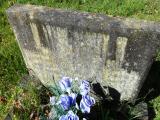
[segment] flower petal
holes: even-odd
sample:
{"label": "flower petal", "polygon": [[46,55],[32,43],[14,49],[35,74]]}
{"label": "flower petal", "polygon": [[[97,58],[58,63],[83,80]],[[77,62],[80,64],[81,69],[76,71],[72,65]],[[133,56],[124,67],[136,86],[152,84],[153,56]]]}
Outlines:
{"label": "flower petal", "polygon": [[63,115],[58,119],[61,120],[79,120],[79,118],[75,113],[74,115],[73,111],[69,110],[71,111],[67,111],[69,112],[65,115]]}
{"label": "flower petal", "polygon": [[74,112],[70,110],[69,112],[68,110],[67,117],[68,119],[66,120],[79,120],[79,118],[76,114],[72,113]]}
{"label": "flower petal", "polygon": [[60,87],[62,91],[65,91],[70,92],[71,87],[72,79],[68,77],[63,77],[59,82]]}
{"label": "flower petal", "polygon": [[75,105],[76,105],[76,99],[77,95],[75,93],[72,93],[68,95],[72,98],[72,103],[70,104]]}
{"label": "flower petal", "polygon": [[83,96],[82,100],[83,98],[84,101],[86,105],[90,107],[91,106],[94,104],[95,104],[95,99],[92,97],[88,95],[84,96]]}
{"label": "flower petal", "polygon": [[86,80],[82,80],[81,83],[80,87],[80,91],[81,95],[87,95],[90,91],[90,85],[88,81]]}
{"label": "flower petal", "polygon": [[90,107],[86,105],[84,101],[82,99],[80,103],[80,108],[83,114],[84,113],[90,113]]}
{"label": "flower petal", "polygon": [[58,119],[61,120],[67,120],[65,115],[63,115]]}
{"label": "flower petal", "polygon": [[84,96],[82,96],[82,99],[80,103],[80,108],[83,113],[90,113],[90,107],[94,105],[95,103],[95,99],[92,97],[88,95]]}
{"label": "flower petal", "polygon": [[61,95],[60,98],[60,103],[61,107],[65,110],[68,110],[71,105],[71,98],[69,96],[65,95]]}
{"label": "flower petal", "polygon": [[84,96],[88,94],[90,92],[88,90],[82,89],[81,88],[80,93],[83,97]]}
{"label": "flower petal", "polygon": [[64,94],[60,96],[60,98],[59,103],[64,110],[67,110],[72,106],[76,105],[76,97],[78,96],[74,93],[70,93],[72,94],[66,95]]}
{"label": "flower petal", "polygon": [[55,105],[55,97],[53,96],[51,97],[50,98],[50,103],[51,105]]}

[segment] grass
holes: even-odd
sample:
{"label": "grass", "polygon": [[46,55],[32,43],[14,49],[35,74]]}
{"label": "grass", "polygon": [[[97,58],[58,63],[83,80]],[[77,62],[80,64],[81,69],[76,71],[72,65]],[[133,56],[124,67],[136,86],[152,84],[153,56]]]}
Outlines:
{"label": "grass", "polygon": [[3,104],[1,100],[0,103],[0,118],[3,118],[7,113],[12,105],[12,102],[16,94],[16,86],[22,75],[26,73],[26,69],[25,66],[21,53],[17,44],[13,33],[7,20],[6,13],[5,15],[5,11],[10,5],[11,7],[12,2],[8,1],[8,2],[1,1],[0,4],[0,97],[4,97],[7,101],[7,104]]}
{"label": "grass", "polygon": [[22,4],[26,3],[38,5],[43,5],[58,8],[72,9],[75,10],[85,11],[97,13],[101,13],[109,15],[116,16],[132,17],[136,18],[149,20],[160,21],[160,1],[158,0],[17,0],[18,3],[22,3]]}
{"label": "grass", "polygon": [[[8,100],[6,104],[0,103],[0,118],[3,118],[7,113],[7,112],[10,108],[15,97],[16,93],[17,86],[21,78],[24,74],[28,74],[20,51],[15,39],[12,29],[11,29],[6,16],[5,10],[9,7],[15,3],[42,5],[58,8],[68,9],[84,11],[96,13],[100,13],[107,14],[113,16],[121,16],[133,18],[149,20],[154,21],[159,21],[160,23],[160,0],[1,0],[0,3],[0,97],[4,97]],[[157,98],[151,101],[157,113],[155,120],[159,120],[160,118],[160,104],[159,106],[160,101],[160,97]],[[158,54],[157,61],[160,61],[160,51]]]}
{"label": "grass", "polygon": [[156,113],[156,117],[155,120],[160,120],[160,97],[158,97],[154,99],[151,101],[151,104],[153,104],[154,109]]}

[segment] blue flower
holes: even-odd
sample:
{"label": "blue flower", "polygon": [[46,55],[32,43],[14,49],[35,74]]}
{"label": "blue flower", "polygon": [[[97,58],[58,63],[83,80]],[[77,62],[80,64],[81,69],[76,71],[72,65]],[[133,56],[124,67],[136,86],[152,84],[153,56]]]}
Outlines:
{"label": "blue flower", "polygon": [[88,95],[84,96],[83,95],[80,103],[80,108],[83,113],[90,113],[90,107],[94,105],[95,103],[95,99],[92,97]]}
{"label": "blue flower", "polygon": [[62,91],[68,91],[66,92],[70,93],[71,87],[72,79],[68,77],[63,77],[59,82],[60,87]]}
{"label": "blue flower", "polygon": [[80,88],[80,92],[82,96],[83,96],[87,95],[90,91],[90,85],[88,81],[87,80],[83,80],[81,83]]}
{"label": "blue flower", "polygon": [[61,95],[60,97],[60,101],[59,102],[61,106],[64,110],[68,110],[70,107],[75,105],[76,103],[76,97],[77,95],[73,93],[69,94],[71,95]]}
{"label": "blue flower", "polygon": [[79,120],[79,118],[75,113],[74,115],[73,111],[67,111],[69,112],[65,115],[63,115],[58,119],[61,120]]}
{"label": "blue flower", "polygon": [[72,99],[71,105],[76,105],[76,99],[77,95],[75,93],[71,93],[70,95],[69,93],[69,97],[73,98]]}
{"label": "blue flower", "polygon": [[61,107],[65,110],[67,110],[71,107],[72,103],[72,98],[70,96],[66,95],[61,95],[60,98],[60,103]]}

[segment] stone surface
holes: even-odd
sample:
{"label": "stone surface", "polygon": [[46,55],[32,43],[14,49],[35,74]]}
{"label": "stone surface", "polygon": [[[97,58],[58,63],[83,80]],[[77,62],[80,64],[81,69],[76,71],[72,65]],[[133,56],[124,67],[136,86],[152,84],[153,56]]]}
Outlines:
{"label": "stone surface", "polygon": [[104,86],[109,86],[121,93],[121,100],[131,100],[135,99],[143,83],[158,49],[160,46],[160,24],[158,23],[130,19],[118,18],[114,18],[99,14],[87,13],[83,13],[75,11],[69,11],[39,6],[25,5],[15,5],[7,10],[8,18],[12,26],[25,61],[28,68],[32,69],[45,86],[51,86],[54,82],[52,77],[53,75],[55,80],[59,80],[63,76],[68,76],[73,78],[77,77],[80,79],[88,79],[100,82]]}
{"label": "stone surface", "polygon": [[138,103],[138,104],[134,106],[133,111],[132,109],[131,114],[135,115],[136,117],[136,119],[141,120],[149,120],[148,107],[147,103],[143,102],[142,102]]}

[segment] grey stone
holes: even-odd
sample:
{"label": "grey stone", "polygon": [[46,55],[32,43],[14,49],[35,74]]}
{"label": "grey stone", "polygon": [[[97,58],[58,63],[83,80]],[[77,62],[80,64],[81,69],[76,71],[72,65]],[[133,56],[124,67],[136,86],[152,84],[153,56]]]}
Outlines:
{"label": "grey stone", "polygon": [[109,86],[117,90],[121,95],[121,100],[134,100],[137,96],[156,54],[157,50],[160,46],[160,24],[155,22],[150,22],[138,20],[130,19],[109,17],[104,15],[98,14],[65,10],[51,8],[39,6],[27,5],[14,5],[7,10],[8,17],[15,34],[26,64],[28,68],[32,69],[45,86],[49,86],[55,83],[54,82],[52,77],[53,75],[55,80],[59,80],[63,76],[68,76],[73,78],[77,77],[80,79],[90,79],[98,82],[105,86]]}
{"label": "grey stone", "polygon": [[135,114],[135,118],[137,118],[139,120],[149,120],[149,118],[148,114],[149,116],[148,111],[148,107],[147,103],[143,102],[141,102],[135,106],[131,112],[134,116]]}
{"label": "grey stone", "polygon": [[12,117],[8,114],[5,119],[6,120],[12,120]]}

